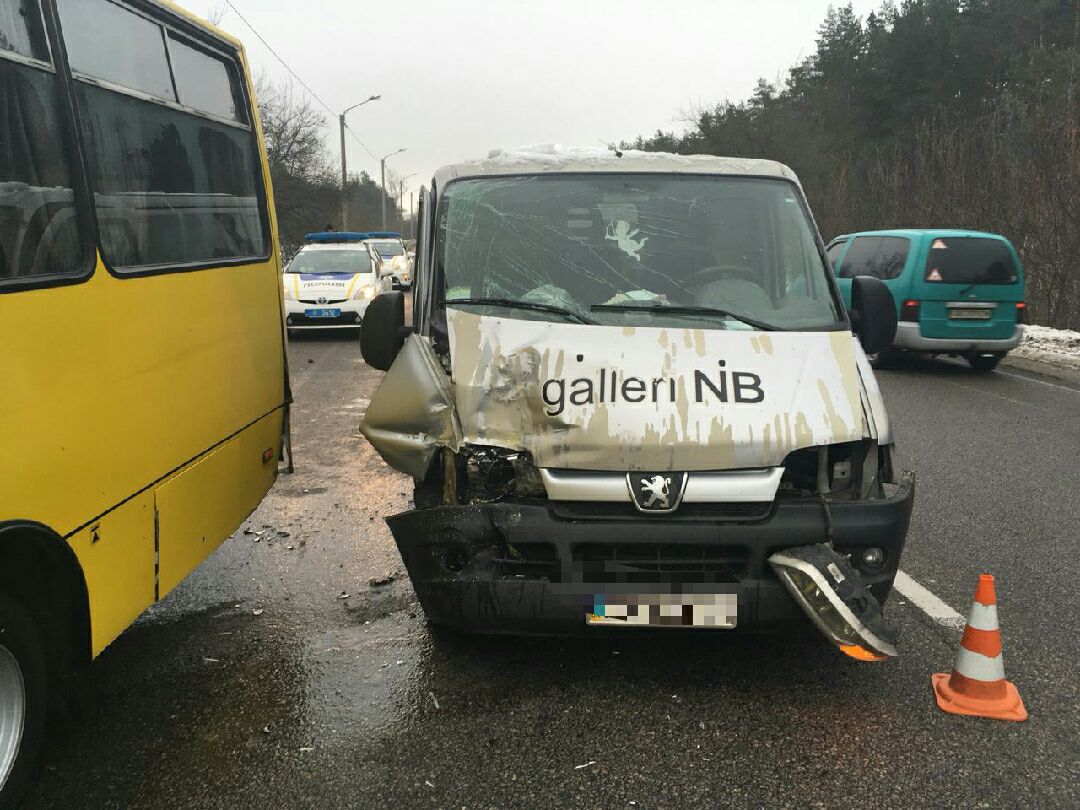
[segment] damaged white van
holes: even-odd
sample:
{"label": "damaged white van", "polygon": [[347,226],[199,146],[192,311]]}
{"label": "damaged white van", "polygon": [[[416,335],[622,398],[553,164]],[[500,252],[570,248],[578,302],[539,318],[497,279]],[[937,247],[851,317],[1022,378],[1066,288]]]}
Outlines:
{"label": "damaged white van", "polygon": [[879,611],[897,570],[913,504],[913,479],[894,470],[892,430],[866,353],[889,344],[897,327],[894,305],[882,281],[854,278],[851,313],[844,310],[800,185],[792,170],[772,161],[536,147],[442,168],[422,196],[411,325],[406,326],[403,293],[384,293],[370,303],[360,341],[368,364],[387,371],[361,423],[361,431],[391,466],[415,478],[415,509],[387,519],[429,620],[470,631],[540,633],[591,632],[610,627],[760,628],[781,625],[805,612],[836,645],[855,657],[879,658],[896,653]]}

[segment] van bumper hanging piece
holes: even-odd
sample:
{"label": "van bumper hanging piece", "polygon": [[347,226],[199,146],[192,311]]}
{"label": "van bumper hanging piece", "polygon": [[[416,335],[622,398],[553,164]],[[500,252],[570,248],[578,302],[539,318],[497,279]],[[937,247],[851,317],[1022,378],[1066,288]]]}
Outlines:
{"label": "van bumper hanging piece", "polygon": [[845,654],[858,660],[877,661],[896,656],[895,635],[884,620],[880,604],[863,582],[861,576],[848,561],[828,545],[818,544],[787,549],[770,555],[768,562],[791,596],[824,635]]}

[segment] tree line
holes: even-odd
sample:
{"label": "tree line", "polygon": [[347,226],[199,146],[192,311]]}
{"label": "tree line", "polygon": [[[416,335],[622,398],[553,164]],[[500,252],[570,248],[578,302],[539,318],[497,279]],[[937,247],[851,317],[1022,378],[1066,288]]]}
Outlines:
{"label": "tree line", "polygon": [[[387,194],[367,172],[350,173],[343,192],[340,171],[340,155],[328,145],[325,119],[307,96],[297,94],[289,83],[273,83],[261,76],[256,82],[256,93],[273,188],[282,251],[286,258],[291,257],[303,242],[305,233],[322,229],[328,225],[341,230],[343,196],[346,202],[349,230],[381,230],[382,201],[385,194],[388,230],[397,230],[408,237],[412,227],[393,194]],[[392,179],[388,176],[388,187],[395,188]]]}
{"label": "tree line", "polygon": [[824,237],[860,230],[903,227],[963,228],[1003,233],[1017,246],[1026,271],[1029,312],[1035,323],[1080,330],[1080,2],[1076,0],[905,0],[886,3],[864,20],[848,5],[829,9],[818,31],[815,51],[793,67],[779,84],[760,79],[752,97],[693,111],[683,133],[660,131],[622,145],[639,149],[770,158],[789,164],[800,176]]}

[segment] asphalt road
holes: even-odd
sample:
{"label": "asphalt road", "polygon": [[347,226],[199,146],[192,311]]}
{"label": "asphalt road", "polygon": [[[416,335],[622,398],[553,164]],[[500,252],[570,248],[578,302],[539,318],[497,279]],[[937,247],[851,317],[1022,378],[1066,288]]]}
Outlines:
{"label": "asphalt road", "polygon": [[[1011,369],[980,377],[959,363],[931,361],[880,375],[904,462],[918,474],[917,506],[902,568],[945,602],[966,615],[980,571],[997,575],[1007,674],[1018,686],[1032,717],[1023,725],[944,715],[934,705],[929,675],[951,668],[960,632],[937,623],[899,593],[886,611],[901,633],[901,657],[878,665],[846,660],[816,636],[751,638],[705,633],[610,639],[470,639],[434,632],[426,625],[382,516],[408,508],[410,481],[388,469],[357,432],[357,421],[380,376],[362,363],[357,341],[334,335],[292,341],[296,474],[283,477],[244,527],[263,534],[238,533],[177,589],[106,650],[80,680],[81,715],[56,722],[28,807],[249,807],[644,808],[795,806],[1080,807],[1080,658],[1076,545],[1080,531],[1080,385]],[[396,577],[388,586],[368,583],[387,574]]]}

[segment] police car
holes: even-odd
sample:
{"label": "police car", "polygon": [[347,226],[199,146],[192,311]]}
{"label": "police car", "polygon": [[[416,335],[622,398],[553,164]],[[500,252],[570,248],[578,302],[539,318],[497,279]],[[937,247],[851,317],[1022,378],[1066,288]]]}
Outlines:
{"label": "police car", "polygon": [[412,265],[404,242],[399,232],[368,232],[367,237],[378,252],[383,262],[390,269],[394,288],[409,289],[412,283]]}
{"label": "police car", "polygon": [[367,239],[367,233],[345,232],[321,232],[306,235],[307,242],[284,269],[284,293],[287,329],[290,335],[300,329],[358,329],[368,305],[375,296],[391,287],[391,278],[376,249]]}

